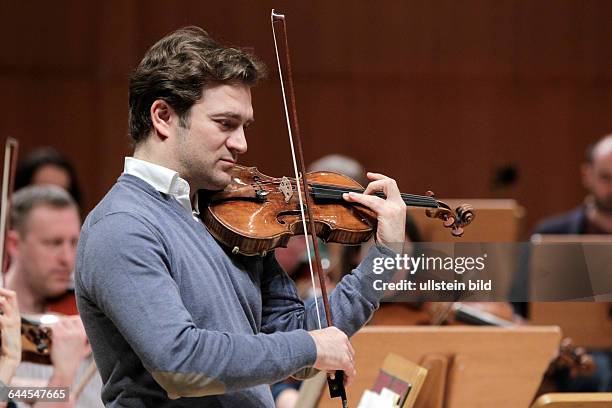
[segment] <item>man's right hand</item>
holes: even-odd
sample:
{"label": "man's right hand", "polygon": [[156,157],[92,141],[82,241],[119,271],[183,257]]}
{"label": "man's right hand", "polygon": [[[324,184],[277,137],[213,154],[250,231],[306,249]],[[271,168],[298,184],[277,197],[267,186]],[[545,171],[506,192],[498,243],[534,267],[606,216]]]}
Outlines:
{"label": "man's right hand", "polygon": [[345,374],[345,385],[348,386],[352,381],[356,374],[354,363],[355,352],[346,334],[337,328],[332,326],[321,330],[315,330],[309,332],[315,343],[317,351],[317,358],[314,365],[316,369],[327,371],[333,374],[337,370],[342,370]]}

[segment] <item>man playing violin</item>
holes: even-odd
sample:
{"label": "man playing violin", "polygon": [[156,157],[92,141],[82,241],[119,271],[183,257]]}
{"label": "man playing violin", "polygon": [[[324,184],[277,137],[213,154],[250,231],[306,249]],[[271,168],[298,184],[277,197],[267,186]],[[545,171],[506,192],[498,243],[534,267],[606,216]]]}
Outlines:
{"label": "man playing violin", "polygon": [[[133,157],[125,158],[125,172],[84,222],[77,255],[76,286],[78,304],[104,383],[102,399],[108,407],[274,407],[268,385],[308,367],[329,371],[344,370],[349,381],[355,376],[354,351],[347,338],[367,322],[379,304],[380,293],[373,290],[372,259],[392,255],[404,242],[405,207],[394,179],[372,173],[365,194],[352,194],[344,199],[363,204],[376,212],[378,220],[377,241],[363,263],[337,285],[330,297],[336,327],[318,329],[314,307],[300,302],[294,285],[270,253],[263,256],[243,256],[217,243],[199,220],[196,193],[199,189],[220,190],[231,182],[230,171],[247,148],[245,130],[254,120],[250,89],[262,75],[262,66],[255,58],[241,50],[221,46],[199,28],[191,27],[170,34],[151,47],[132,75],[129,92],[129,128],[135,147]],[[377,191],[385,192],[386,200],[369,194]]]}
{"label": "man playing violin", "polygon": [[[18,306],[21,314],[28,316],[45,314],[48,299],[64,294],[70,288],[80,225],[80,215],[75,202],[67,192],[56,186],[45,185],[25,187],[19,190],[13,195],[11,210],[11,228],[7,237],[11,263],[6,276],[6,286],[18,294]],[[62,316],[52,326],[51,367],[23,361],[16,371],[15,385],[31,386],[71,387],[74,383],[85,357],[91,353],[83,326],[79,316]],[[78,403],[90,408],[95,402],[86,392]],[[74,406],[74,400],[67,403],[59,403],[61,407]],[[90,394],[97,392],[92,383],[92,388],[87,390]],[[50,402],[43,402],[44,406],[52,406]]]}

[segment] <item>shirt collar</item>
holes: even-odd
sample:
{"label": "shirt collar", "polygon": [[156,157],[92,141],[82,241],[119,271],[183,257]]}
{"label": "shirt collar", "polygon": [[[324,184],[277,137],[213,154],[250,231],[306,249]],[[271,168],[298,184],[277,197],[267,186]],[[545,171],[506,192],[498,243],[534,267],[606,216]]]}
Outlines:
{"label": "shirt collar", "polygon": [[159,192],[173,196],[190,214],[199,214],[197,196],[197,194],[194,201],[194,207],[192,208],[190,197],[190,187],[187,181],[180,177],[177,171],[149,162],[131,157],[125,157],[124,173],[132,175],[141,179],[149,184]]}

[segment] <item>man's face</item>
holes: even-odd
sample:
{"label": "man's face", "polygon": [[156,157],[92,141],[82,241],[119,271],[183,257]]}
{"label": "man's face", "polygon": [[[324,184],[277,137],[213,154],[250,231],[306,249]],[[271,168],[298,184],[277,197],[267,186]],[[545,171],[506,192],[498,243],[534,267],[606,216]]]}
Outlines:
{"label": "man's face", "polygon": [[23,233],[19,234],[17,245],[17,260],[20,264],[19,273],[23,273],[27,283],[34,295],[41,299],[57,296],[65,292],[68,288],[75,261],[76,247],[80,231],[80,221],[78,213],[74,207],[56,208],[46,205],[38,205],[30,212]]}
{"label": "man's face", "polygon": [[178,126],[177,131],[177,144],[179,167],[179,173],[195,188],[204,188],[212,190],[222,189],[231,182],[230,171],[236,162],[238,155],[246,152],[247,146],[244,129],[253,121],[250,87],[243,85],[219,85],[204,90],[202,98],[191,108],[188,129]]}
{"label": "man's face", "polygon": [[612,215],[612,151],[608,151],[595,156],[592,164],[586,165],[584,173],[584,182],[586,187],[593,195],[597,208],[601,211]]}

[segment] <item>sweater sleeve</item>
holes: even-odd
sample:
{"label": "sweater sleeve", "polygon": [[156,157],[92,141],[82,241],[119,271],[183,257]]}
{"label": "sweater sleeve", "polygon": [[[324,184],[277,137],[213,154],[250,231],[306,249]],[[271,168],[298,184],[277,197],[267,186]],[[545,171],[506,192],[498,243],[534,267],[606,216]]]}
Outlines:
{"label": "sweater sleeve", "polygon": [[[77,266],[78,283],[86,295],[114,325],[153,377],[171,398],[212,395],[277,381],[304,367],[314,364],[316,357],[316,346],[305,330],[280,333],[249,335],[214,331],[196,327],[192,318],[182,302],[178,286],[172,277],[169,245],[154,228],[132,214],[116,213],[104,217],[88,229],[80,244]],[[96,324],[95,320],[85,323]]]}
{"label": "sweater sleeve", "polygon": [[[374,289],[374,280],[379,279],[386,280],[393,271],[377,274],[373,274],[374,259],[381,258],[394,257],[395,253],[386,247],[379,245],[374,245],[370,250],[360,265],[342,279],[330,294],[329,299],[334,325],[349,336],[355,334],[370,318],[379,305],[383,292]],[[263,332],[285,331],[300,329],[313,330],[318,329],[318,318],[314,299],[307,301],[305,305],[297,296],[295,285],[282,268],[271,255],[265,259],[264,274],[266,278],[262,286],[262,296],[264,300],[262,327]],[[318,298],[318,305],[323,328],[328,324],[325,319],[322,300]]]}

